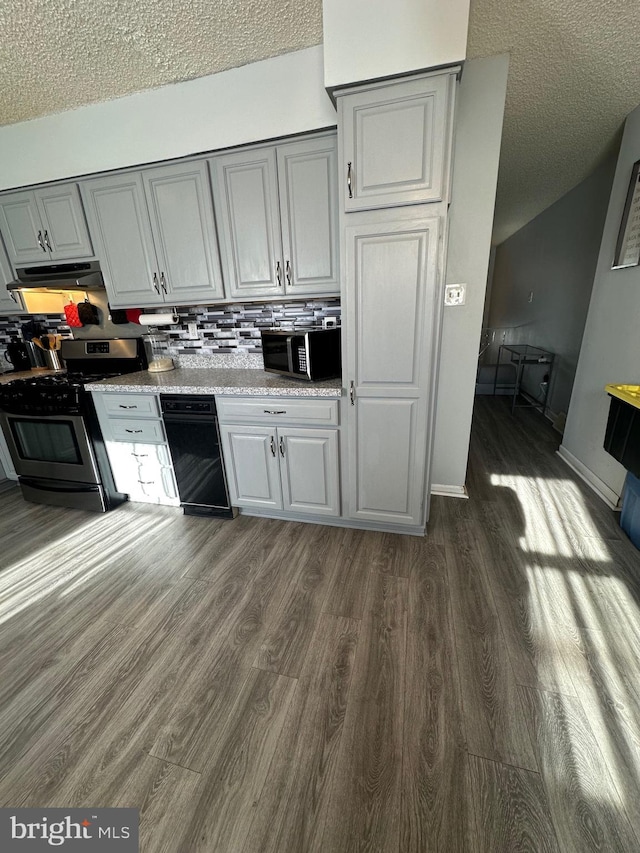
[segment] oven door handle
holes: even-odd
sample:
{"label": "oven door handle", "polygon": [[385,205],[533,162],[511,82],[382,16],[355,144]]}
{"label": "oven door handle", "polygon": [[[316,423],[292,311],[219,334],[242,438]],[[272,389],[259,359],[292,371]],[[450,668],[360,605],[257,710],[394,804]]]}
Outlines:
{"label": "oven door handle", "polygon": [[56,481],[51,485],[45,483],[41,480],[35,478],[20,476],[19,482],[37,490],[59,493],[64,492],[74,493],[79,492],[92,492],[99,491],[99,487],[97,484],[75,483],[67,483],[60,481]]}

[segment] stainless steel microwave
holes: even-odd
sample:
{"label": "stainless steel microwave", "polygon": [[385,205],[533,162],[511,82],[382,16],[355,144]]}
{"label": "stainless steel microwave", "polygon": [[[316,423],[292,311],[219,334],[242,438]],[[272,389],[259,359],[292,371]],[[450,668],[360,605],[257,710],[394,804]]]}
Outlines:
{"label": "stainless steel microwave", "polygon": [[340,328],[302,331],[280,330],[261,330],[264,370],[270,372],[311,381],[317,381],[341,376]]}

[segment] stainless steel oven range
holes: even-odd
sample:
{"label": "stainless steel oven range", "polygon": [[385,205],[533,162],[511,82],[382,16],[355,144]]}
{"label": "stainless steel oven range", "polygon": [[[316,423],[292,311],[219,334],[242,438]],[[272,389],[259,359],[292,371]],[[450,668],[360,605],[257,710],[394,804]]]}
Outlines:
{"label": "stainless steel oven range", "polygon": [[114,339],[108,340],[63,340],[61,354],[67,364],[67,372],[16,380],[0,387],[0,424],[8,445],[24,498],[33,502],[105,512],[125,500],[126,496],[116,490],[91,396],[83,387],[84,382],[144,369],[148,365],[141,339]]}

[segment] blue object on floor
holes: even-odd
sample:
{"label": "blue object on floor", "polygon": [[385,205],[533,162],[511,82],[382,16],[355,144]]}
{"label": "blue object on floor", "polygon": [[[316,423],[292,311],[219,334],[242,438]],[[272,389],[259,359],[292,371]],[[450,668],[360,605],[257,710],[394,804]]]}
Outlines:
{"label": "blue object on floor", "polygon": [[640,549],[640,479],[629,472],[626,476],[620,520],[620,526],[629,537],[636,548]]}

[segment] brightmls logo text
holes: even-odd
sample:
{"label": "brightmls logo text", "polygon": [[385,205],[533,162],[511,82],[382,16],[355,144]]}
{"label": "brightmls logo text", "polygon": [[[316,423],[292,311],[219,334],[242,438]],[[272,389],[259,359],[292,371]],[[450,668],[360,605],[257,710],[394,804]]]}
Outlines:
{"label": "brightmls logo text", "polygon": [[139,819],[138,810],[130,808],[94,809],[16,809],[2,808],[0,812],[0,851],[19,851],[26,853],[55,849],[87,853],[94,851],[120,853],[138,853],[138,829]]}

